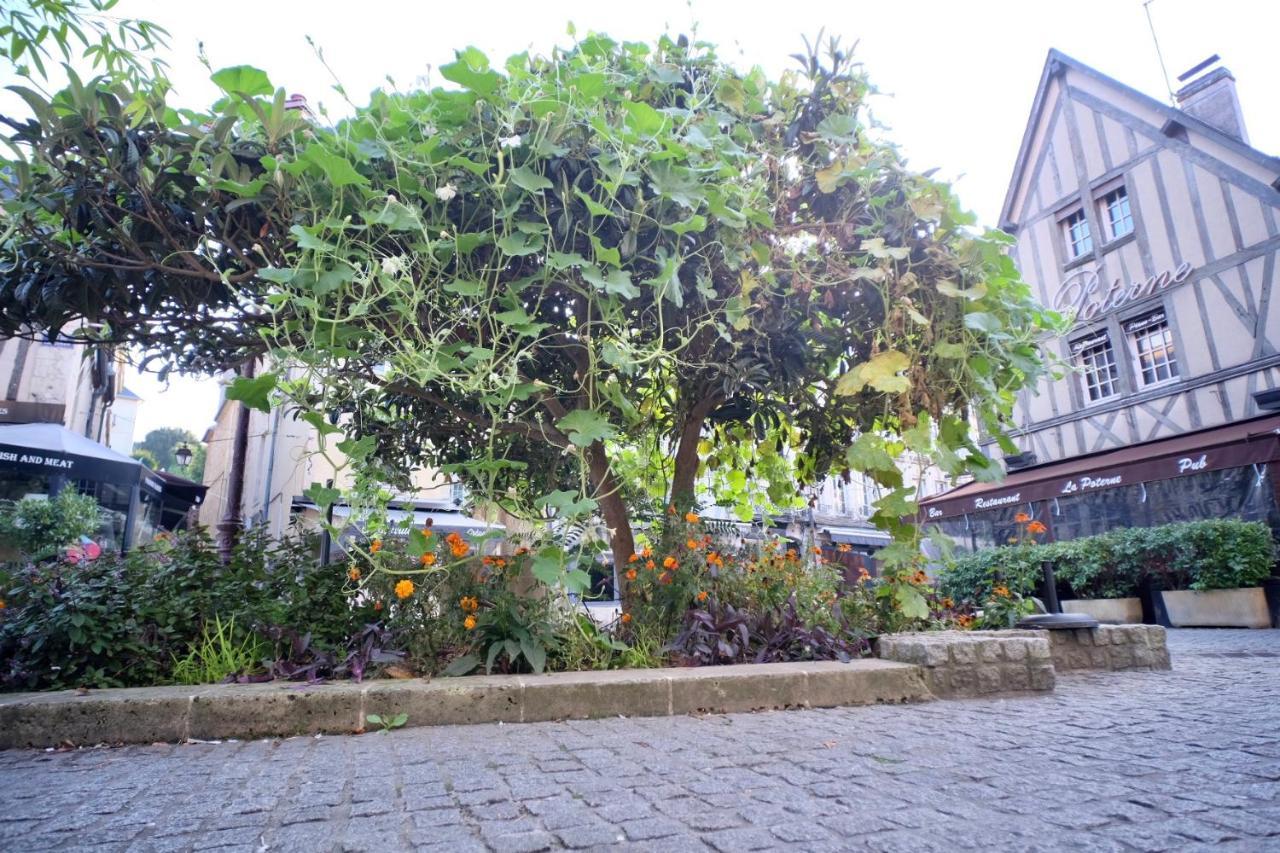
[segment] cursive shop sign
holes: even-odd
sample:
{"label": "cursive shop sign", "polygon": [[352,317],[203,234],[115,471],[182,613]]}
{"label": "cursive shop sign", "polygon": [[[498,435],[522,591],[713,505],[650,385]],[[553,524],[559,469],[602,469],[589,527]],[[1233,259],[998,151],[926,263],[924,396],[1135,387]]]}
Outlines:
{"label": "cursive shop sign", "polygon": [[1096,270],[1081,270],[1069,276],[1062,281],[1053,303],[1054,309],[1062,313],[1074,315],[1077,321],[1085,322],[1093,320],[1130,302],[1139,300],[1188,279],[1193,269],[1190,263],[1184,261],[1172,270],[1165,270],[1144,280],[1124,284],[1122,279],[1117,278],[1109,286],[1105,286]]}

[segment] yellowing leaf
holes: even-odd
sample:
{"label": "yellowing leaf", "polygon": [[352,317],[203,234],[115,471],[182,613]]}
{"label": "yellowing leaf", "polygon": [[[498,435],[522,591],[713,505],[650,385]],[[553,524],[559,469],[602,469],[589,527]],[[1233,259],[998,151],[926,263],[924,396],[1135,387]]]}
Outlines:
{"label": "yellowing leaf", "polygon": [[910,380],[898,374],[909,367],[911,362],[908,356],[898,351],[888,350],[877,354],[870,360],[856,366],[837,380],[835,394],[847,396],[854,394],[868,386],[874,389],[888,393],[902,393],[910,388]]}

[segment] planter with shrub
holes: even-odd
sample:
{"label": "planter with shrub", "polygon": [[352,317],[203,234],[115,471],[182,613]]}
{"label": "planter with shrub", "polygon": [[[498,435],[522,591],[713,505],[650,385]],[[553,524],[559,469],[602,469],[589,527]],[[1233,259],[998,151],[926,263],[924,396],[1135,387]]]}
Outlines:
{"label": "planter with shrub", "polygon": [[[1102,622],[1142,621],[1139,591],[1145,585],[1160,591],[1173,626],[1266,627],[1270,622],[1261,583],[1271,572],[1276,552],[1269,528],[1261,523],[1236,520],[1208,520],[1141,528],[1118,529],[1098,536],[1044,544],[1023,543],[958,557],[942,572],[942,589],[958,600],[987,601],[993,588],[1004,587],[1019,595],[1035,595],[1040,582],[1040,563],[1053,562],[1064,612],[1087,613]],[[1203,593],[1232,589],[1233,595]]]}

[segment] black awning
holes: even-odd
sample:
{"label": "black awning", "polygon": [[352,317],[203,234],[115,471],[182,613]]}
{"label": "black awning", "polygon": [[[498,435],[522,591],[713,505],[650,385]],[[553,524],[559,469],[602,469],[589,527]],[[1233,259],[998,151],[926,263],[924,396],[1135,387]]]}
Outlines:
{"label": "black awning", "polygon": [[1058,497],[1091,493],[1100,490],[1280,460],[1280,415],[1272,415],[1101,452],[1018,470],[998,483],[969,483],[922,502],[917,520],[925,522]]}

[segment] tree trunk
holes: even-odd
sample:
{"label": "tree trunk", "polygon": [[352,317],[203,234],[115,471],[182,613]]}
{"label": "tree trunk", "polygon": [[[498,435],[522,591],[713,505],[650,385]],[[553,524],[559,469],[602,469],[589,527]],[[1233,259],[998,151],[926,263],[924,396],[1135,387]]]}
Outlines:
{"label": "tree trunk", "polygon": [[681,515],[690,510],[696,501],[696,479],[700,462],[698,447],[707,416],[723,401],[718,397],[707,394],[689,410],[681,427],[675,452],[673,477],[669,502]]}
{"label": "tree trunk", "polygon": [[696,478],[700,462],[698,447],[705,418],[696,411],[690,414],[684,423],[677,444],[674,459],[674,470],[670,496],[670,503],[680,515],[691,509],[695,502]]}
{"label": "tree trunk", "polygon": [[624,575],[628,568],[628,560],[635,550],[635,543],[628,510],[621,493],[620,484],[611,469],[602,442],[595,442],[586,449],[586,453],[593,494],[599,505],[601,514],[609,531],[611,548],[619,586],[619,598],[624,602],[624,608],[629,607],[629,586]]}

